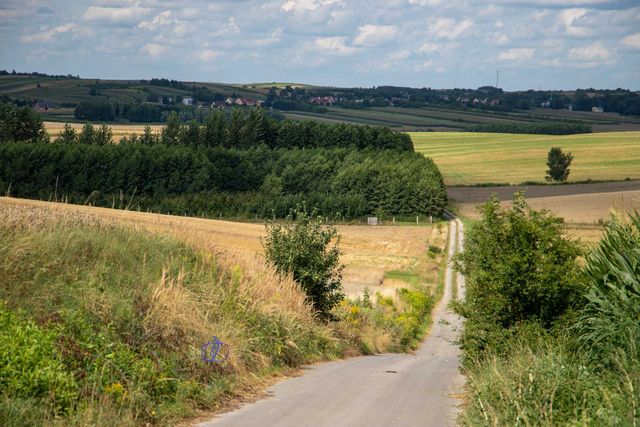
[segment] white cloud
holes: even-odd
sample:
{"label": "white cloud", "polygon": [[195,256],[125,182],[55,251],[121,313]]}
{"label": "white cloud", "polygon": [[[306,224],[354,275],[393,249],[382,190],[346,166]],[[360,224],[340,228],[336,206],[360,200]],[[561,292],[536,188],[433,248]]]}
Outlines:
{"label": "white cloud", "polygon": [[630,48],[640,50],[640,33],[636,33],[631,35],[627,36],[622,39],[622,44]]}
{"label": "white cloud", "polygon": [[65,23],[65,24],[57,26],[45,31],[35,34],[22,36],[20,40],[24,43],[45,42],[49,42],[57,36],[64,33],[73,32],[78,30],[78,26],[73,23]]}
{"label": "white cloud", "polygon": [[322,6],[330,5],[334,4],[341,3],[341,0],[289,0],[283,3],[281,7],[284,11],[289,12],[296,11],[315,10]]}
{"label": "white cloud", "polygon": [[588,61],[592,62],[597,61],[603,61],[608,60],[611,56],[611,52],[600,42],[593,42],[595,43],[582,47],[578,47],[570,49],[568,54],[568,58],[575,61]]}
{"label": "white cloud", "polygon": [[431,43],[427,42],[428,43],[424,43],[420,48],[418,52],[426,54],[431,53],[438,51],[441,47],[441,45],[435,43]]}
{"label": "white cloud", "polygon": [[358,28],[358,33],[354,40],[353,45],[371,47],[375,47],[390,41],[396,37],[398,31],[396,27],[391,25],[374,25],[368,24]]}
{"label": "white cloud", "polygon": [[125,7],[103,7],[91,6],[83,13],[82,17],[85,21],[96,22],[127,23],[130,23],[136,21],[145,17],[149,14],[151,10],[147,8],[144,8],[137,6]]}
{"label": "white cloud", "polygon": [[434,23],[429,26],[429,33],[435,37],[440,38],[445,38],[451,40],[457,39],[459,37],[466,31],[474,25],[473,22],[467,19],[460,21],[450,18],[439,18]]}
{"label": "white cloud", "polygon": [[222,52],[217,51],[208,49],[201,51],[198,56],[202,61],[206,62],[210,62],[219,57],[222,55]]}
{"label": "white cloud", "polygon": [[167,53],[169,49],[167,46],[162,45],[154,43],[147,43],[142,47],[141,51],[145,54],[151,57],[159,57]]}
{"label": "white cloud", "polygon": [[558,15],[558,21],[561,28],[562,26],[567,35],[577,37],[584,37],[590,35],[590,28],[580,25],[581,21],[585,19],[588,9],[580,8],[573,8],[561,11]]}
{"label": "white cloud", "polygon": [[522,61],[529,60],[533,57],[535,53],[535,49],[531,48],[514,48],[499,53],[498,59],[512,61]]}
{"label": "white cloud", "polygon": [[141,21],[138,25],[138,28],[146,29],[152,31],[153,31],[162,26],[165,26],[177,22],[171,18],[171,11],[164,11],[154,17],[150,20]]}
{"label": "white cloud", "polygon": [[314,40],[314,46],[319,50],[323,51],[327,53],[331,53],[339,55],[350,55],[357,52],[357,48],[346,45],[346,37],[334,36],[336,37],[319,37]]}

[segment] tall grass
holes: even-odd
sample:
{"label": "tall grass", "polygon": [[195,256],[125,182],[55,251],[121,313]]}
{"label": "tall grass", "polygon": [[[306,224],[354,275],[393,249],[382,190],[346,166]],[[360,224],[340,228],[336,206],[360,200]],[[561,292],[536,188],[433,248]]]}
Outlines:
{"label": "tall grass", "polygon": [[[415,344],[428,317],[431,298],[420,291],[411,298],[401,296],[390,302],[372,303],[358,325],[345,312],[337,311],[340,321],[325,324],[317,319],[302,290],[291,278],[281,278],[258,260],[242,261],[200,250],[177,239],[99,220],[94,217],[45,209],[3,208],[0,212],[0,355],[0,425],[170,425],[200,412],[219,409],[233,400],[255,393],[269,378],[307,363],[357,354],[406,349]],[[222,364],[202,362],[200,346],[216,335],[229,347],[229,358]]]}

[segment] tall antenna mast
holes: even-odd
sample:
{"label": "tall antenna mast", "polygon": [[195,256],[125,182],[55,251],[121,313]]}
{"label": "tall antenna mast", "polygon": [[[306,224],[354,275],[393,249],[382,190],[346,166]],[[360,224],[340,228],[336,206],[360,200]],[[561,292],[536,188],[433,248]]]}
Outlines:
{"label": "tall antenna mast", "polygon": [[499,70],[497,70],[496,79],[496,88],[499,88]]}

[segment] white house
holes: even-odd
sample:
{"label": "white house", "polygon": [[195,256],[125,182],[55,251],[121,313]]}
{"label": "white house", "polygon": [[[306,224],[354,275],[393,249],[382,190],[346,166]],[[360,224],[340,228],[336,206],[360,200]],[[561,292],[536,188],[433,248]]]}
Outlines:
{"label": "white house", "polygon": [[195,100],[191,97],[185,97],[184,99],[183,97],[182,103],[183,105],[187,105],[188,106],[193,105],[194,101]]}

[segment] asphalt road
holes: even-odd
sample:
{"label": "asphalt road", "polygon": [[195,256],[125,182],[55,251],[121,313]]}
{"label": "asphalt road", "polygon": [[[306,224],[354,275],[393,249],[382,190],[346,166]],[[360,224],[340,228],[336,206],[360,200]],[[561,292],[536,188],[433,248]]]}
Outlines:
{"label": "asphalt road", "polygon": [[[316,427],[357,426],[399,426],[440,427],[454,425],[460,402],[456,397],[462,390],[464,380],[459,371],[459,349],[454,343],[461,325],[460,319],[448,310],[447,306],[453,295],[453,271],[447,267],[443,299],[435,309],[432,330],[419,349],[413,354],[392,354],[358,357],[336,362],[320,364],[306,368],[302,376],[285,380],[268,389],[269,397],[201,424],[199,426],[231,427],[235,426],[288,427],[312,426]],[[462,222],[452,219],[449,249],[449,257],[462,243]],[[464,277],[457,276],[458,297],[464,297]]]}

